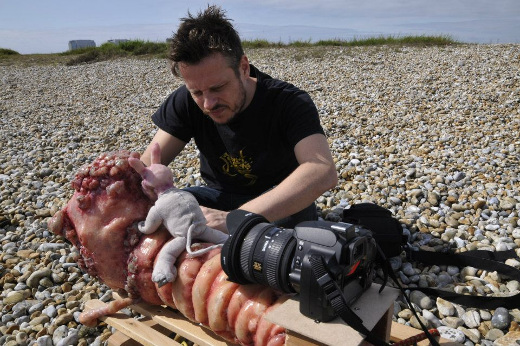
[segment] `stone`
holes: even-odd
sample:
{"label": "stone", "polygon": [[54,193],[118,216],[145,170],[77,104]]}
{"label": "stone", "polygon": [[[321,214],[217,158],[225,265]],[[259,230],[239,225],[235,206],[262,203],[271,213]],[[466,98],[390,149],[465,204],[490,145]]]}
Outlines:
{"label": "stone", "polygon": [[437,297],[436,302],[437,309],[438,309],[440,314],[444,316],[453,316],[456,310],[452,303],[439,297]]}
{"label": "stone", "polygon": [[518,341],[519,339],[520,341],[520,331],[512,331],[514,332],[509,332],[504,335],[505,336],[500,337],[494,341],[494,345],[497,346],[509,346],[516,345]]}
{"label": "stone", "polygon": [[494,341],[504,336],[504,332],[503,331],[499,329],[494,328],[490,330],[489,330],[485,336],[486,339],[489,340]]}
{"label": "stone", "polygon": [[418,305],[419,306],[423,309],[430,309],[433,305],[433,301],[425,294],[419,291],[412,291],[410,295],[410,299],[413,303]]}
{"label": "stone", "polygon": [[459,327],[458,330],[462,331],[466,337],[474,343],[478,343],[480,339],[480,332],[476,329],[470,329],[462,327]]}
{"label": "stone", "polygon": [[480,316],[478,312],[473,310],[469,310],[464,313],[461,317],[465,324],[468,328],[475,328],[479,326],[481,320]]}
{"label": "stone", "polygon": [[3,297],[3,303],[7,305],[12,304],[14,304],[13,305],[22,301],[23,301],[25,297],[24,296],[22,292],[17,291],[13,291],[9,293],[8,294],[4,299]]}
{"label": "stone", "polygon": [[464,342],[466,338],[463,332],[459,330],[445,326],[440,326],[436,328],[439,332],[441,337],[451,341],[459,343],[463,343]]}
{"label": "stone", "polygon": [[491,321],[493,327],[499,329],[504,329],[508,327],[511,321],[510,318],[508,310],[504,308],[500,307],[494,311],[494,312],[492,316]]}

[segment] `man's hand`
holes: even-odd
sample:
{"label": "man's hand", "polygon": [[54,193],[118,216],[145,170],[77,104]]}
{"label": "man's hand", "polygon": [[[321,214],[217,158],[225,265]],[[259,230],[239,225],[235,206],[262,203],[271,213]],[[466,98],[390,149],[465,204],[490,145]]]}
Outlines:
{"label": "man's hand", "polygon": [[219,210],[205,207],[201,205],[201,209],[207,221],[207,226],[216,229],[225,233],[228,233],[226,222],[226,218],[229,212]]}

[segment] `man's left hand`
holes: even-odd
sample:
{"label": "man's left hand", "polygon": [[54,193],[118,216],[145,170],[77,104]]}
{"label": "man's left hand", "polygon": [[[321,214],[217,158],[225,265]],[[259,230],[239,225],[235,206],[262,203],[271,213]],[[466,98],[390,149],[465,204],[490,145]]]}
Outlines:
{"label": "man's left hand", "polygon": [[201,205],[201,209],[207,221],[207,226],[216,229],[225,233],[228,233],[226,222],[226,218],[229,212],[219,210],[205,207]]}

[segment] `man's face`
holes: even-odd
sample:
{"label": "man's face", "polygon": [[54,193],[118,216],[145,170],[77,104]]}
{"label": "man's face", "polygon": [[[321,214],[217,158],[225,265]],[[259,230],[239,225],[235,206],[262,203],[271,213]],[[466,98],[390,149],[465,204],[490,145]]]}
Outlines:
{"label": "man's face", "polygon": [[[246,105],[246,91],[244,84],[247,77],[243,70],[243,63],[240,64],[239,71],[239,77],[229,65],[227,61],[221,54],[217,53],[210,56],[195,64],[179,63],[179,70],[187,88],[196,103],[204,113],[210,117],[216,124],[226,124],[238,113],[245,109]],[[243,57],[243,59],[247,64],[247,58]]]}

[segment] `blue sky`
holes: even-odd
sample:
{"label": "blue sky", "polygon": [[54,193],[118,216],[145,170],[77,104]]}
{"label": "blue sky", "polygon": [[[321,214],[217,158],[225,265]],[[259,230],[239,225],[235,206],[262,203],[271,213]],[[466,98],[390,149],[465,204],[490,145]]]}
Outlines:
{"label": "blue sky", "polygon": [[430,35],[445,34],[463,42],[480,43],[520,43],[520,0],[320,0],[224,0],[211,2],[195,0],[184,1],[174,0],[92,0],[88,1],[68,0],[0,0],[0,47],[12,49],[24,54],[62,52],[68,50],[68,41],[78,39],[93,39],[98,46],[110,39],[138,39],[162,42],[176,30],[180,18],[185,16],[188,10],[195,14],[209,3],[221,5],[233,22],[243,39],[263,39],[286,42],[295,40],[346,39],[369,37],[384,35]]}

